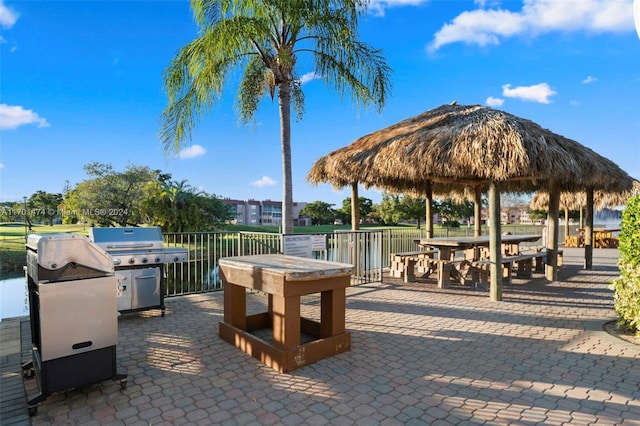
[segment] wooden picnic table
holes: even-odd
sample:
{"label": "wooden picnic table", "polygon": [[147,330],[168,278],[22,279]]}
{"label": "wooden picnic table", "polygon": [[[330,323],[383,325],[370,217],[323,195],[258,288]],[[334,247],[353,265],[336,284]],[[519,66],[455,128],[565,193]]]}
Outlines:
{"label": "wooden picnic table", "polygon": [[[618,234],[622,229],[592,229],[593,239],[592,243],[594,248],[617,248],[619,244],[619,239],[613,234]],[[581,229],[577,230],[580,232],[581,239],[579,247],[584,246],[584,239],[585,229]]]}
{"label": "wooden picnic table", "polygon": [[[482,259],[482,248],[489,248],[489,236],[479,236],[477,237],[451,237],[433,238],[414,240],[417,244],[423,247],[430,247],[438,249],[439,254],[438,259],[438,288],[445,288],[449,283],[450,276],[455,267],[455,252],[465,250],[465,260],[473,262]],[[501,235],[502,249],[502,254],[506,256],[518,255],[520,252],[519,245],[524,242],[534,242],[542,238],[542,235]]]}
{"label": "wooden picnic table", "polygon": [[[348,264],[275,254],[220,258],[219,266],[224,287],[224,319],[219,325],[219,334],[221,338],[280,372],[287,372],[350,349],[350,333],[345,330],[346,295],[345,290],[350,284],[353,267]],[[246,289],[260,290],[268,295],[268,312],[246,316]],[[320,292],[320,322],[301,317],[300,298],[304,295]],[[267,328],[272,328],[272,342],[261,339],[250,332]],[[301,343],[301,333],[316,339],[306,343]]]}

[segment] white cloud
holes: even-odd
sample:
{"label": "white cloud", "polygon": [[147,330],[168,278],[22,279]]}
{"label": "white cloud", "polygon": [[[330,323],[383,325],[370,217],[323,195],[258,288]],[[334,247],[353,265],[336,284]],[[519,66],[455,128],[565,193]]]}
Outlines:
{"label": "white cloud", "polygon": [[503,105],[504,101],[504,99],[499,98],[495,98],[490,96],[486,99],[485,104],[488,106],[494,107],[495,106],[499,106]]}
{"label": "white cloud", "polygon": [[592,83],[598,81],[598,79],[592,76],[587,76],[582,82],[582,83],[587,84]]}
{"label": "white cloud", "polygon": [[249,184],[254,187],[260,188],[268,186],[272,186],[276,184],[276,181],[271,178],[267,176],[263,176],[260,180],[254,181]]}
{"label": "white cloud", "polygon": [[300,77],[300,83],[303,85],[311,81],[316,79],[320,79],[321,77],[314,72],[310,72],[305,74]]}
{"label": "white cloud", "polygon": [[385,15],[386,9],[394,7],[403,6],[417,6],[427,2],[430,0],[370,0],[368,6],[368,10],[373,14],[377,16],[381,17]]}
{"label": "white cloud", "polygon": [[542,83],[531,86],[519,86],[512,89],[510,84],[502,84],[502,96],[509,98],[516,98],[525,101],[538,102],[542,104],[548,104],[552,102],[548,98],[556,94],[547,83]]}
{"label": "white cloud", "polygon": [[540,84],[529,86],[520,86],[511,88],[511,84],[506,84],[502,86],[503,92],[503,96],[513,98],[517,98],[526,101],[532,101],[547,104],[552,102],[549,97],[556,94],[547,83],[540,83]]}
{"label": "white cloud", "polygon": [[0,163],[0,171],[2,168],[3,170],[5,166],[4,163]]}
{"label": "white cloud", "polygon": [[552,32],[586,31],[591,33],[606,32],[623,32],[632,31],[634,27],[632,8],[632,0],[589,0],[569,1],[547,0],[524,0],[522,9],[518,12],[504,9],[483,9],[483,2],[477,3],[482,7],[472,11],[465,11],[446,24],[434,35],[434,39],[426,48],[432,52],[447,44],[461,42],[482,46],[499,44],[501,39],[516,36],[532,36]]}
{"label": "white cloud", "polygon": [[635,0],[633,6],[633,10],[635,26],[638,37],[640,40],[640,2],[639,0]]}
{"label": "white cloud", "polygon": [[17,20],[19,16],[16,12],[4,5],[4,0],[0,0],[0,26],[6,28],[10,28],[14,25]]}
{"label": "white cloud", "polygon": [[0,104],[0,129],[15,129],[21,125],[30,124],[37,124],[38,127],[48,127],[51,125],[43,118],[42,118],[36,113],[31,110],[26,110],[21,106],[12,106],[5,104]]}
{"label": "white cloud", "polygon": [[196,157],[202,156],[206,154],[206,150],[205,148],[201,146],[196,144],[186,148],[184,148],[178,153],[178,157],[181,159],[195,158]]}
{"label": "white cloud", "polygon": [[570,100],[570,105],[575,106],[577,106],[581,104],[576,100]]}

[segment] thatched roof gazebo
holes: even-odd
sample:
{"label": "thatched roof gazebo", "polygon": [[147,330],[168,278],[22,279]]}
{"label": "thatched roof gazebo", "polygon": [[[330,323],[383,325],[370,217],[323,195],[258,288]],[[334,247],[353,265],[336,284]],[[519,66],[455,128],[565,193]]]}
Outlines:
{"label": "thatched roof gazebo", "polygon": [[[619,192],[607,192],[599,190],[594,192],[594,208],[599,209],[610,208],[625,205],[630,197],[640,195],[640,181],[634,180],[630,190]],[[586,206],[586,195],[584,191],[578,192],[561,192],[559,201],[560,207],[572,210],[579,210]],[[530,206],[533,209],[543,210],[547,209],[549,201],[549,194],[545,191],[537,191],[531,199]]]}
{"label": "thatched roof gazebo", "polygon": [[[493,300],[501,300],[501,275],[496,272],[500,261],[500,211],[499,192],[529,192],[546,187],[551,195],[550,216],[554,207],[557,219],[558,197],[561,190],[600,189],[611,191],[622,191],[630,188],[632,179],[612,162],[579,143],[549,131],[530,121],[505,112],[478,105],[444,105],[362,137],[347,146],[319,158],[308,174],[308,180],[313,183],[329,182],[339,189],[351,185],[353,193],[352,200],[357,200],[357,186],[360,182],[366,187],[375,187],[396,192],[407,191],[423,193],[427,199],[427,222],[431,223],[430,208],[432,193],[472,190],[478,203],[482,192],[489,192],[491,255],[491,295]],[[550,259],[546,275],[550,279],[556,278],[557,221],[550,225],[548,243]],[[358,208],[356,201],[351,210]]]}
{"label": "thatched roof gazebo", "polygon": [[[631,189],[620,192],[607,192],[600,190],[594,191],[593,200],[593,208],[597,209],[612,208],[626,204],[629,197],[640,195],[640,182],[634,179]],[[577,192],[561,192],[559,200],[559,204],[565,213],[565,239],[569,234],[569,230],[568,223],[570,210],[576,211],[580,211],[580,225],[582,228],[583,222],[582,217],[585,207],[587,207],[587,195],[585,191]],[[542,190],[535,193],[530,202],[530,208],[538,210],[547,210],[549,202],[549,195],[546,191]]]}

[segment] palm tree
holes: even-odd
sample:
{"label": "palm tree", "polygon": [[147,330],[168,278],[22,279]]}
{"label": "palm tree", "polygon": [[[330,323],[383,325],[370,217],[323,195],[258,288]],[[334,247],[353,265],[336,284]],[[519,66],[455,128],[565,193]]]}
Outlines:
{"label": "palm tree", "polygon": [[391,85],[390,78],[391,70],[384,59],[381,52],[358,40],[357,27],[358,18],[365,10],[366,0],[190,0],[195,19],[200,28],[199,36],[180,50],[165,71],[164,84],[168,97],[168,105],[161,115],[160,137],[166,152],[177,151],[190,135],[202,113],[209,110],[221,95],[228,73],[235,68],[244,69],[238,88],[237,105],[242,121],[252,122],[260,100],[268,92],[272,100],[277,90],[280,118],[283,185],[283,233],[293,233],[293,202],[291,168],[291,142],[290,123],[292,102],[298,118],[302,116],[304,99],[297,67],[297,56],[303,53],[311,54],[315,63],[315,75],[333,87],[341,94],[349,93],[354,102],[365,107],[376,105],[379,110],[384,106]]}

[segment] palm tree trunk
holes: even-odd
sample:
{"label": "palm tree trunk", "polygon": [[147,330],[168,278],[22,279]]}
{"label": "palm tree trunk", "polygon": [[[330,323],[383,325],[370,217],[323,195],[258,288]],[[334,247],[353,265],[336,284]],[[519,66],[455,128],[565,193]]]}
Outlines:
{"label": "palm tree trunk", "polygon": [[282,160],[282,182],[283,192],[282,215],[282,234],[293,234],[293,206],[292,173],[291,148],[290,106],[291,98],[289,81],[278,84],[278,97],[280,114],[281,136]]}

